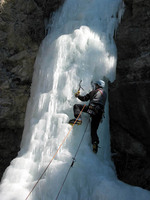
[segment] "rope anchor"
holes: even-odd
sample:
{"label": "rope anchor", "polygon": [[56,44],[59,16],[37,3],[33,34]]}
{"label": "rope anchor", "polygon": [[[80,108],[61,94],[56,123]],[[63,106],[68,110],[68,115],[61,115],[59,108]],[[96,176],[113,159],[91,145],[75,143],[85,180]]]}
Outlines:
{"label": "rope anchor", "polygon": [[75,161],[76,161],[74,157],[72,158],[73,160],[71,164],[71,167],[73,167]]}

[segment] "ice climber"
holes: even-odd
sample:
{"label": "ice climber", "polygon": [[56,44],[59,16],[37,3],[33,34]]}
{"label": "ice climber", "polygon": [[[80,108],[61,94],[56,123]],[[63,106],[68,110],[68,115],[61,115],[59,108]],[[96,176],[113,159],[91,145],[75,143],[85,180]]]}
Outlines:
{"label": "ice climber", "polygon": [[[82,101],[88,101],[89,99],[89,105],[86,105],[84,108],[83,112],[90,114],[91,120],[91,137],[93,148],[93,152],[96,153],[97,153],[98,149],[99,139],[97,134],[97,130],[99,126],[99,122],[100,123],[103,116],[105,103],[106,101],[107,95],[105,91],[104,92],[105,83],[103,80],[99,80],[99,81],[94,82],[94,89],[90,92],[84,96],[82,96],[80,95],[80,91],[79,89],[77,93],[75,93],[75,97]],[[76,120],[76,119],[78,116],[84,105],[80,104],[75,104],[73,109],[74,111],[74,113],[75,119],[70,120],[69,123],[72,124],[76,121],[76,124],[80,125],[82,122],[81,116],[79,117],[77,121]]]}

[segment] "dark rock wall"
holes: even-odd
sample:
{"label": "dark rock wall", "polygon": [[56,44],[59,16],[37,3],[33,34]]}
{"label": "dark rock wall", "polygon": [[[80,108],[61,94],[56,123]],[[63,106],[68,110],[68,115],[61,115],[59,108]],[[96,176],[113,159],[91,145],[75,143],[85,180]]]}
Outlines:
{"label": "dark rock wall", "polygon": [[12,159],[16,157],[18,152],[20,148],[20,143],[24,126],[24,121],[26,106],[30,93],[30,88],[32,77],[33,71],[33,67],[38,48],[42,40],[45,36],[45,32],[44,21],[45,17],[49,17],[63,2],[63,0],[19,0],[4,0],[0,2],[0,180],[4,171],[9,164]]}
{"label": "dark rock wall", "polygon": [[[117,32],[116,41],[118,52],[118,60],[116,81],[109,85],[110,118],[111,142],[114,163],[115,163],[118,176],[123,181],[133,185],[137,185],[150,190],[150,151],[149,147],[150,143],[150,91],[150,70],[149,66],[150,62],[150,0],[124,0],[126,7],[122,21]],[[38,47],[45,35],[44,18],[51,16],[53,12],[65,1],[63,0],[3,0],[0,7],[0,97],[0,178],[12,159],[17,156],[19,150],[24,124],[24,119],[26,106],[30,93],[30,88],[34,63]]]}
{"label": "dark rock wall", "polygon": [[124,15],[117,31],[116,42],[118,53],[118,58],[116,80],[114,83],[109,85],[110,120],[111,138],[112,151],[114,154],[113,159],[116,166],[117,173],[119,178],[129,184],[140,186],[147,189],[150,189],[150,121],[150,0],[124,0],[126,9]]}

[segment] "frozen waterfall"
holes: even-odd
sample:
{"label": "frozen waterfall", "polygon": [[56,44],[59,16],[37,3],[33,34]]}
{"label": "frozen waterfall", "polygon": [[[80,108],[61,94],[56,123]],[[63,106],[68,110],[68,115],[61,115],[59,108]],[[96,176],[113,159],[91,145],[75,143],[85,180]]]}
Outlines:
{"label": "frozen waterfall", "polygon": [[[62,8],[53,15],[53,23],[48,25],[48,34],[43,41],[41,45],[35,62],[33,79],[31,91],[31,96],[29,100],[26,113],[25,126],[22,140],[21,149],[17,158],[13,160],[5,172],[0,188],[0,200],[25,200],[35,184],[55,154],[59,146],[71,127],[68,123],[69,119],[73,117],[73,104],[81,102],[73,96],[78,89],[78,85],[81,79],[84,90],[81,94],[85,94],[91,90],[91,81],[101,79],[113,81],[115,78],[115,70],[117,57],[115,44],[113,39],[114,33],[117,27],[123,12],[123,4],[121,0],[66,0]],[[122,182],[117,179],[114,166],[111,160],[110,149],[108,102],[105,109],[105,118],[99,127],[98,132],[101,147],[96,155],[93,153],[91,147],[90,128],[89,124],[83,141],[76,157],[76,161],[70,171],[64,185],[58,198],[60,200],[146,200],[150,199],[150,192],[137,187],[133,187]],[[28,199],[31,200],[55,200],[71,163],[86,127],[89,119],[88,114],[82,114],[83,122],[81,126],[75,126],[40,180],[32,192]]]}

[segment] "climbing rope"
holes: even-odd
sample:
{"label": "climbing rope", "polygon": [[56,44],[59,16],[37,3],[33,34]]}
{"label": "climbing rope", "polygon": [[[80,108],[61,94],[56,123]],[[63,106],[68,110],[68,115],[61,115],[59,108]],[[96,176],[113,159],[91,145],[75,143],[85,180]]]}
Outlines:
{"label": "climbing rope", "polygon": [[90,121],[90,117],[89,119],[85,129],[84,134],[82,136],[81,140],[79,144],[76,152],[74,157],[72,158],[73,160],[68,170],[63,182],[61,186],[59,191],[55,200],[57,200],[59,196],[64,185],[69,173],[71,168],[73,167],[74,163],[76,160],[75,160],[80,147],[85,135],[88,125]]}
{"label": "climbing rope", "polygon": [[66,140],[68,136],[73,128],[77,121],[84,109],[86,105],[84,105],[78,116],[70,129],[67,134],[64,138],[62,142],[58,148],[55,154],[54,155],[45,169],[35,184],[25,199],[26,200],[27,200],[37,185],[45,173],[52,162],[56,156],[58,152]]}

